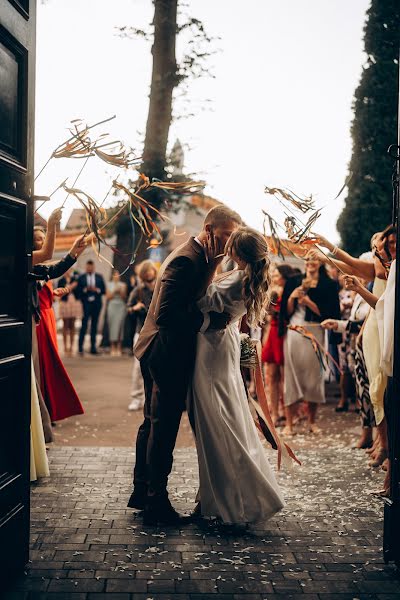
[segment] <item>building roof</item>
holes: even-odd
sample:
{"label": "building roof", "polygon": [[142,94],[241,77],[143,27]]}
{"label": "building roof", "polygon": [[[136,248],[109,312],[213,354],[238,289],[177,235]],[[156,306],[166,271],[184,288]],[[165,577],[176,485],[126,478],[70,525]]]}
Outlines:
{"label": "building roof", "polygon": [[39,213],[35,213],[34,218],[34,226],[39,226],[45,228],[47,228],[47,222]]}
{"label": "building roof", "polygon": [[86,217],[84,208],[74,208],[71,213],[66,224],[65,229],[70,230],[81,231],[87,227]]}
{"label": "building roof", "polygon": [[55,244],[55,252],[67,252],[72,246],[76,238],[80,235],[82,235],[82,229],[68,230],[65,229],[58,232],[56,237]]}

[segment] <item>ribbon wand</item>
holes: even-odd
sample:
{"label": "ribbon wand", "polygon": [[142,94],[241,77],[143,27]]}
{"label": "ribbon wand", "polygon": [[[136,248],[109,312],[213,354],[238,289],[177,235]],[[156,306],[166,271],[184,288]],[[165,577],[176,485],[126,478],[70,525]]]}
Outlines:
{"label": "ribbon wand", "polygon": [[[110,187],[102,201],[98,207],[99,209],[103,206],[105,202],[112,190],[114,186],[114,181],[116,182],[118,180],[119,176],[118,174],[117,178],[112,182]],[[84,234],[84,237],[90,233],[90,227],[88,226]]]}
{"label": "ribbon wand", "polygon": [[[319,252],[321,254],[325,257],[330,264],[336,268],[342,275],[346,275],[338,266],[322,249],[316,240],[313,245]],[[304,228],[303,235],[306,230],[314,225],[316,219],[310,225],[304,224],[300,218],[292,211],[290,207],[284,205],[282,201],[279,198],[278,200],[293,216],[300,224]],[[318,214],[318,209],[317,212]],[[300,240],[299,241],[301,244]],[[265,211],[264,212],[265,215]]]}
{"label": "ribbon wand", "polygon": [[[37,175],[35,176],[34,181],[36,181],[48,165],[51,160],[55,156],[57,152],[64,144],[68,144],[75,139],[79,139],[79,131],[70,137],[67,141],[56,147],[56,148],[52,153]],[[89,126],[85,127],[85,133],[97,126],[108,122],[116,118],[116,114],[112,116],[107,118],[101,121]],[[75,121],[71,121],[71,123],[76,123],[76,119]]]}
{"label": "ribbon wand", "polygon": [[[84,169],[85,168],[90,157],[90,154],[85,160],[85,161],[78,174],[75,180],[72,185],[72,187],[73,189]],[[70,193],[68,193],[61,206],[61,208],[64,208],[66,202],[70,195]]]}
{"label": "ribbon wand", "polygon": [[43,200],[41,204],[34,210],[34,214],[36,214],[45,203],[62,187],[66,184],[68,178],[67,178],[62,182],[61,182],[45,200]]}

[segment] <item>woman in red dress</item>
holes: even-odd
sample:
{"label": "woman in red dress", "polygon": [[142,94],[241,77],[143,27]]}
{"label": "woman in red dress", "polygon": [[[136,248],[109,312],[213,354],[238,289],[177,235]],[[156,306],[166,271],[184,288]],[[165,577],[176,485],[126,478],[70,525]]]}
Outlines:
{"label": "woman in red dress", "polygon": [[284,362],[283,347],[283,338],[278,335],[279,316],[282,294],[286,281],[292,275],[292,268],[288,265],[283,264],[275,266],[271,273],[271,278],[273,289],[271,300],[269,328],[267,332],[262,351],[262,360],[266,365],[266,379],[269,389],[271,416],[275,425],[279,424],[281,420],[279,413],[279,401],[283,394],[283,366]]}
{"label": "woman in red dress", "polygon": [[[40,288],[38,292],[40,320],[36,328],[38,346],[40,370],[40,387],[52,422],[58,421],[71,416],[84,413],[83,408],[61,360],[58,350],[55,315],[52,307],[54,295],[61,296],[69,292],[68,288],[61,288],[53,289],[50,279],[58,278],[69,269],[87,245],[81,235],[74,244],[69,254],[60,261],[52,265],[38,265],[34,270],[40,269],[41,274],[43,272],[44,280],[39,284]],[[34,249],[39,249],[44,237],[44,233],[37,229],[34,233]]]}

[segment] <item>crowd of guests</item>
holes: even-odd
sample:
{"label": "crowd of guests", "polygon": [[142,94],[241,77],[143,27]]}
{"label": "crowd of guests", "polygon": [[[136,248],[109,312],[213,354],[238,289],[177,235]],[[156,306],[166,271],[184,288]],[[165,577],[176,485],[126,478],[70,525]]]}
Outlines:
{"label": "crowd of guests", "polygon": [[307,432],[316,433],[320,431],[316,423],[317,407],[325,401],[325,381],[327,374],[316,350],[320,347],[340,385],[340,398],[336,408],[337,413],[347,412],[352,404],[361,417],[361,433],[355,447],[366,450],[370,457],[370,467],[383,467],[387,473],[383,488],[378,493],[386,496],[389,492],[389,473],[387,424],[385,414],[385,396],[391,383],[393,352],[394,270],[396,247],[395,228],[389,225],[383,232],[376,233],[371,240],[371,250],[356,259],[320,236],[320,245],[330,252],[329,258],[316,249],[309,251],[305,257],[305,274],[285,264],[276,264],[271,274],[272,291],[268,322],[264,328],[262,358],[265,365],[265,379],[269,392],[270,410],[277,426],[284,426],[283,433],[288,436],[296,434],[300,422],[307,419]]}
{"label": "crowd of guests", "polygon": [[157,265],[149,259],[137,264],[128,284],[120,280],[120,274],[113,268],[110,281],[106,282],[101,274],[95,272],[95,263],[90,259],[86,263],[86,272],[80,275],[70,270],[58,281],[57,288],[68,286],[68,292],[60,298],[59,316],[63,321],[63,329],[64,355],[71,356],[73,351],[76,327],[76,320],[81,320],[78,345],[78,354],[83,357],[85,349],[85,338],[90,322],[90,355],[99,355],[97,340],[99,325],[99,318],[104,305],[104,318],[100,346],[102,353],[121,357],[124,347],[132,357],[132,382],[128,409],[135,411],[142,409],[144,405],[144,389],[139,362],[133,355],[133,347],[143,326],[152,297],[157,275]]}

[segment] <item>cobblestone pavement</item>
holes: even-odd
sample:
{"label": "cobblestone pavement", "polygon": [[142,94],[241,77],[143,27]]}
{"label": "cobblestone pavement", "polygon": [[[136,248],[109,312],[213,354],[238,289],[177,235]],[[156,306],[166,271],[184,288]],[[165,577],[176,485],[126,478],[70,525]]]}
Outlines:
{"label": "cobblestone pavement", "polygon": [[[229,600],[263,600],[277,596],[290,600],[386,600],[400,598],[400,581],[394,567],[382,563],[382,503],[368,493],[379,484],[382,474],[374,474],[367,468],[364,454],[339,445],[316,450],[305,448],[299,452],[304,464],[291,475],[279,475],[288,502],[285,509],[269,522],[268,531],[241,531],[210,524],[188,525],[180,529],[144,528],[139,515],[125,507],[129,495],[133,460],[132,451],[127,448],[57,447],[50,452],[52,477],[32,487],[32,533],[31,560],[27,575],[1,597],[7,600],[151,600],[165,600],[172,597],[182,600],[203,600],[219,597]],[[169,484],[173,502],[181,511],[188,512],[193,508],[197,482],[197,469],[195,449],[176,449],[174,470]]]}

